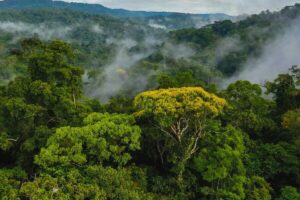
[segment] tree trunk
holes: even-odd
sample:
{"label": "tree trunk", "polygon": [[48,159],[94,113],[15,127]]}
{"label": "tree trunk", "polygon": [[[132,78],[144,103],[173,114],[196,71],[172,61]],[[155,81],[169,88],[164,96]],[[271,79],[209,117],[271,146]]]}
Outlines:
{"label": "tree trunk", "polygon": [[191,157],[192,156],[195,143],[196,139],[194,138],[193,138],[188,146],[185,151],[182,158],[179,162],[178,165],[179,171],[177,176],[177,180],[181,189],[184,189],[182,188],[183,186],[183,174],[185,171],[187,162],[188,162]]}

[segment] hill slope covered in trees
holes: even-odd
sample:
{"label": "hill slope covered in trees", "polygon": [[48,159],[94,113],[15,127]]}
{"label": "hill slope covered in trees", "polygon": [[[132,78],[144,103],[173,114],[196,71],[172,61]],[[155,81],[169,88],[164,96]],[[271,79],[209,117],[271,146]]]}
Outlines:
{"label": "hill slope covered in trees", "polygon": [[[152,88],[164,79],[174,79],[182,72],[191,79],[195,79],[203,86],[210,84],[225,85],[233,81],[243,70],[254,71],[253,64],[257,60],[263,59],[254,65],[265,65],[264,61],[268,62],[267,67],[273,63],[275,68],[281,72],[286,72],[289,66],[297,65],[297,55],[291,54],[291,58],[282,58],[281,60],[291,60],[292,62],[281,63],[279,58],[274,60],[266,55],[278,54],[282,55],[290,48],[298,48],[293,43],[293,38],[297,38],[299,31],[297,27],[299,12],[299,5],[295,5],[274,13],[266,12],[251,16],[238,22],[222,21],[200,28],[182,29],[169,32],[163,29],[159,29],[149,26],[146,22],[127,19],[119,19],[107,16],[92,15],[68,10],[32,9],[20,11],[14,10],[0,12],[0,38],[2,42],[2,61],[7,66],[1,70],[2,82],[10,80],[17,74],[23,73],[27,70],[23,64],[19,64],[14,56],[10,56],[11,51],[17,51],[20,40],[25,37],[38,37],[43,40],[60,39],[70,42],[76,50],[77,57],[75,62],[86,69],[85,74],[86,91],[88,95],[106,100],[110,97],[123,93],[133,95],[145,88]],[[268,48],[273,49],[284,49],[278,52],[269,52]],[[262,77],[255,82],[260,83],[266,79]],[[276,72],[271,76],[268,80],[275,78]],[[245,75],[241,75],[241,78],[251,78]],[[275,64],[280,63],[285,66],[280,66]],[[142,83],[137,86],[136,81]],[[252,76],[258,76],[255,72]],[[266,58],[261,58],[264,54]]]}
{"label": "hill slope covered in trees", "polygon": [[[62,1],[44,0],[5,0],[0,2],[0,10],[13,10],[36,9],[66,9],[74,11],[84,12],[90,14],[96,14],[110,16],[125,18],[134,18],[138,20],[142,20],[153,25],[155,24],[167,28],[171,29],[178,28],[185,28],[197,26],[201,26],[216,21],[226,19],[234,19],[235,17],[227,15],[222,13],[210,14],[188,14],[169,12],[157,12],[135,11],[131,11],[123,9],[114,9],[108,8],[99,4],[95,4],[79,3],[72,2],[70,3]],[[176,19],[177,23],[173,23]]]}

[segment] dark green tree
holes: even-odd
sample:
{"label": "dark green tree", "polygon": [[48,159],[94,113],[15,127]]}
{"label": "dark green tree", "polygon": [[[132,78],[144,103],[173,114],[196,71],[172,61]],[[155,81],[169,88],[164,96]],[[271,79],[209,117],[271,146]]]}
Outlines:
{"label": "dark green tree", "polygon": [[78,67],[73,66],[72,60],[74,57],[73,49],[67,44],[61,41],[56,41],[42,42],[37,39],[23,40],[22,53],[19,58],[28,64],[28,76],[18,77],[7,85],[1,88],[0,117],[1,148],[5,159],[1,160],[7,163],[13,163],[16,161],[29,167],[32,163],[33,154],[37,153],[40,148],[45,145],[48,138],[53,132],[54,128],[66,125],[78,125],[87,114],[92,110],[88,100],[84,99],[82,95],[82,81],[81,83],[82,70]]}
{"label": "dark green tree", "polygon": [[228,122],[235,126],[240,128],[251,136],[251,138],[262,138],[266,132],[276,128],[276,124],[271,118],[272,111],[274,108],[274,103],[262,97],[262,90],[260,86],[256,84],[253,84],[248,81],[238,81],[231,84],[222,93],[225,98],[231,105],[225,110],[224,120],[228,123]]}
{"label": "dark green tree", "polygon": [[295,188],[290,186],[287,186],[281,189],[281,194],[279,198],[277,199],[280,200],[298,200],[300,199],[300,195],[299,191]]}
{"label": "dark green tree", "polygon": [[236,200],[245,199],[245,194],[244,185],[246,182],[245,168],[242,160],[245,149],[242,132],[231,126],[223,127],[217,122],[211,122],[208,126],[206,135],[202,141],[200,150],[194,161],[196,170],[201,174],[203,180],[208,182],[201,187],[201,192],[209,199],[217,199]]}
{"label": "dark green tree", "polygon": [[300,89],[296,86],[299,86],[300,75],[300,71],[298,67],[297,66],[293,66],[290,70],[290,74],[281,74],[272,82],[267,82],[266,84],[267,92],[272,94],[274,95],[274,99],[277,105],[277,107],[279,114],[282,114],[287,111],[293,109],[299,108],[300,106]]}

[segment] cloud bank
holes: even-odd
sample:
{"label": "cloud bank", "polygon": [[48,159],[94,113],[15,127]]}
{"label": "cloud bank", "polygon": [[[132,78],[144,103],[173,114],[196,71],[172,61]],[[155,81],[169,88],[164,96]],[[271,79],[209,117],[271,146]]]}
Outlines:
{"label": "cloud bank", "polygon": [[262,84],[266,81],[272,80],[276,78],[278,74],[283,73],[287,73],[289,68],[295,65],[300,66],[300,28],[300,18],[298,18],[289,25],[274,39],[268,42],[264,47],[262,55],[258,58],[250,58],[244,66],[242,71],[235,75],[231,78],[225,81],[222,85],[227,85],[238,80],[248,80],[255,83]]}

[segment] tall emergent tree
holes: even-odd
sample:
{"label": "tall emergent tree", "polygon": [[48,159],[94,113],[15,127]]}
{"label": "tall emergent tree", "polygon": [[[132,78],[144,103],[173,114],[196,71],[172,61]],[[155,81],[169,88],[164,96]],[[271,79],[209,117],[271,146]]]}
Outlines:
{"label": "tall emergent tree", "polygon": [[161,132],[169,136],[177,145],[180,150],[175,161],[175,170],[179,183],[183,181],[183,174],[188,160],[196,153],[199,148],[199,141],[205,134],[205,122],[209,119],[219,115],[222,111],[227,102],[224,99],[220,98],[215,95],[210,93],[199,87],[186,87],[182,88],[162,89],[152,91],[144,92],[135,97],[134,102],[135,108],[137,109],[136,116],[141,117],[149,117],[153,119]]}

